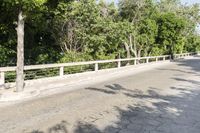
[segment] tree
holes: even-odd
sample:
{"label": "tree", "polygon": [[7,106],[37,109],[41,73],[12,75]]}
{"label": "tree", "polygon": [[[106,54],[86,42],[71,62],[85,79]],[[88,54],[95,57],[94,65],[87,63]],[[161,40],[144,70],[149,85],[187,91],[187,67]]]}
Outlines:
{"label": "tree", "polygon": [[[152,18],[156,13],[155,5],[154,5],[152,0],[123,0],[125,1],[120,1],[119,10],[120,8],[120,16],[124,19],[128,20],[131,24],[133,28],[131,33],[127,34],[127,41],[124,42],[125,48],[127,52],[127,53],[131,53],[136,57],[141,57],[141,53],[143,50],[143,56],[148,50],[144,48],[147,47],[148,47],[150,39],[152,42],[151,36],[149,39],[148,35],[152,35],[152,33],[145,33],[145,32],[149,31],[144,29],[150,29],[150,31],[155,30],[154,32],[156,32],[156,26],[154,20],[151,20]],[[142,25],[146,23],[148,25]],[[156,35],[154,34],[153,34],[154,37]]]}
{"label": "tree", "polygon": [[185,22],[185,26],[181,33],[182,37],[179,38],[178,43],[181,45],[176,45],[176,48],[180,49],[176,52],[182,53],[180,52],[187,52],[188,48],[190,44],[192,45],[194,45],[190,43],[191,39],[191,37],[195,35],[195,31],[197,27],[200,22],[200,16],[199,12],[200,12],[199,4],[189,5],[186,4],[184,5],[181,4],[180,0],[162,0],[157,4],[158,10],[159,10],[161,14],[165,14],[166,12],[175,14],[178,17],[184,20]]}
{"label": "tree", "polygon": [[17,74],[16,81],[16,91],[18,92],[23,91],[24,85],[24,32],[25,18],[30,12],[34,10],[34,8],[41,6],[46,0],[10,0],[3,0],[3,4],[6,8],[10,8],[14,11],[18,12],[18,18],[16,32],[17,30],[17,63],[16,76]]}
{"label": "tree", "polygon": [[95,59],[108,59],[115,58],[119,54],[118,50],[119,46],[119,34],[116,34],[117,28],[117,23],[115,19],[117,15],[117,9],[113,3],[109,4],[105,3],[106,2],[100,1],[97,5],[96,0],[89,0],[87,1],[83,0],[78,1],[73,1],[68,3],[64,2],[59,2],[57,10],[53,13],[55,13],[54,24],[56,25],[52,28],[54,29],[53,36],[57,39],[57,43],[65,54],[72,54],[72,53],[76,54],[83,53]]}
{"label": "tree", "polygon": [[158,42],[163,45],[167,53],[165,54],[169,54],[173,56],[176,52],[177,54],[178,48],[179,48],[183,47],[180,45],[182,45],[181,41],[183,38],[181,33],[184,31],[185,27],[185,23],[184,19],[181,18],[177,16],[173,13],[166,13],[164,14],[163,14],[159,17],[158,22],[157,21],[159,27],[157,28],[159,29],[158,32],[159,33],[157,39]]}

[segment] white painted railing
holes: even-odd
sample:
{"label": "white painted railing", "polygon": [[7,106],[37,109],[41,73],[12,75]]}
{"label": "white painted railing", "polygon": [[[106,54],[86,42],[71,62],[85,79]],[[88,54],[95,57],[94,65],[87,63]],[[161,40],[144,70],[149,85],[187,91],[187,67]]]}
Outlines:
{"label": "white painted railing", "polygon": [[175,54],[174,57],[176,59],[178,59],[183,57],[197,55],[199,53],[197,52],[193,52],[189,53]]}
{"label": "white painted railing", "polygon": [[[133,66],[134,65],[140,64],[140,61],[143,61],[144,63],[155,62],[169,60],[171,60],[171,56],[169,55],[165,55],[161,56],[145,57],[137,58],[123,59],[105,60],[96,61],[80,62],[69,63],[55,64],[36,65],[26,66],[24,67],[24,71],[38,70],[47,69],[52,69],[57,68],[56,71],[59,71],[57,76],[59,76],[61,77],[65,75],[65,71],[64,73],[65,67],[85,66],[83,65],[94,65],[94,71],[98,71],[99,70],[99,66],[100,64],[113,63],[117,63],[117,68],[123,67],[122,66],[122,62],[127,62],[127,64],[131,61],[133,62]],[[0,68],[0,87],[4,85],[6,81],[5,76],[6,73],[12,72],[16,72],[16,67],[4,67]],[[197,53],[185,53],[183,54],[179,54],[175,55],[175,59],[187,56],[195,55]]]}

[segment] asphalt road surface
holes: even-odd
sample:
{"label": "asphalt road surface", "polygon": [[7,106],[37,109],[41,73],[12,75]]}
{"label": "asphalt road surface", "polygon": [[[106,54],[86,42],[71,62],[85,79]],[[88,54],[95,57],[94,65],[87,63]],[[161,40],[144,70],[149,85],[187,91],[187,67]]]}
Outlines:
{"label": "asphalt road surface", "polygon": [[161,67],[156,67],[150,70],[124,77],[117,78],[101,83],[89,86],[84,86],[75,91],[53,95],[37,99],[34,99],[8,106],[0,107],[0,133],[200,133],[200,57],[191,58],[170,63]]}

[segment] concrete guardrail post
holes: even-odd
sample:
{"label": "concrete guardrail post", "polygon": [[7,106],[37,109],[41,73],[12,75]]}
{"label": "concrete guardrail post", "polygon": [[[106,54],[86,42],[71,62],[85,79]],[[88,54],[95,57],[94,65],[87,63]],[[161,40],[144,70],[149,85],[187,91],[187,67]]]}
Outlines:
{"label": "concrete guardrail post", "polygon": [[158,62],[158,57],[156,57],[156,62]]}
{"label": "concrete guardrail post", "polygon": [[0,89],[3,85],[4,87],[5,81],[5,72],[0,72]]}
{"label": "concrete guardrail post", "polygon": [[99,69],[98,63],[95,63],[95,71],[98,71]]}
{"label": "concrete guardrail post", "polygon": [[62,67],[64,66],[60,67],[60,75],[61,77],[64,76],[64,67]]}
{"label": "concrete guardrail post", "polygon": [[121,61],[118,61],[118,68],[122,67],[121,66]]}
{"label": "concrete guardrail post", "polygon": [[146,58],[146,63],[149,63],[149,58]]}
{"label": "concrete guardrail post", "polygon": [[137,59],[134,59],[134,65],[137,65]]}
{"label": "concrete guardrail post", "polygon": [[167,60],[166,59],[165,55],[163,58],[163,61]]}

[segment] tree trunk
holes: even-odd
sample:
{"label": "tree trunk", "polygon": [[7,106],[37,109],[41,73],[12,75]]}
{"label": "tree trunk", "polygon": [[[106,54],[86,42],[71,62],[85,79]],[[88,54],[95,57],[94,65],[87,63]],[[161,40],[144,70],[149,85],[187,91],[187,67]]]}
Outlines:
{"label": "tree trunk", "polygon": [[[131,52],[134,54],[135,58],[137,58],[136,38],[135,35],[133,35],[134,39],[133,43],[132,43],[132,36],[130,35],[130,42],[131,42],[131,46],[130,46]],[[134,32],[134,34],[136,33]],[[135,45],[133,46],[133,45]],[[134,47],[134,48],[133,48]]]}
{"label": "tree trunk", "polygon": [[19,92],[23,91],[24,87],[24,22],[23,13],[20,9],[18,16],[18,21],[16,31],[17,29],[17,62],[16,77],[16,91]]}
{"label": "tree trunk", "polygon": [[[131,58],[131,54],[129,45],[125,42],[126,43],[124,43],[127,54],[127,57],[128,59]],[[130,65],[130,61],[128,61],[126,65],[128,65],[126,66]]]}
{"label": "tree trunk", "polygon": [[[137,58],[140,58],[141,57],[141,49],[139,49],[137,53]],[[139,59],[137,63],[140,64],[141,60],[140,62],[140,59]]]}
{"label": "tree trunk", "polygon": [[140,58],[141,56],[141,48],[140,50],[139,48],[137,57]]}
{"label": "tree trunk", "polygon": [[124,43],[127,54],[127,58],[131,58],[131,55],[129,46],[126,42]]}

